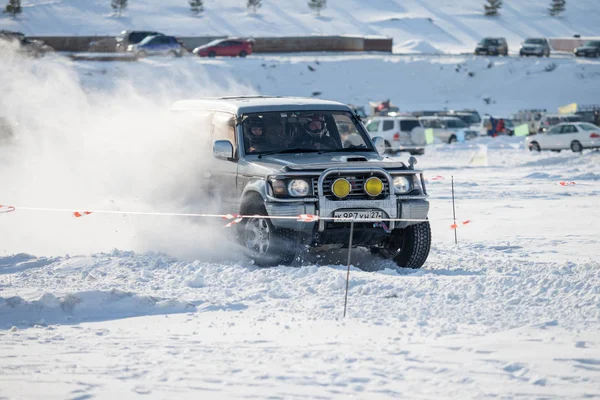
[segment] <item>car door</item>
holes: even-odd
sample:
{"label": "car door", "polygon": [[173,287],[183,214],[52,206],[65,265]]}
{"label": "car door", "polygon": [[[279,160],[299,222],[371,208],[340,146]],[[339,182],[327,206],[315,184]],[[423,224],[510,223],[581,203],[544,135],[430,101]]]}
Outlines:
{"label": "car door", "polygon": [[539,133],[535,136],[537,141],[542,149],[557,149],[560,138],[559,138],[562,127],[562,125],[558,125],[553,127],[547,131],[543,133]]}
{"label": "car door", "polygon": [[[205,177],[205,183],[207,183],[207,190],[215,201],[223,205],[224,210],[228,212],[236,212],[239,197],[237,193],[237,180],[238,164],[236,160],[225,160],[214,158],[210,164],[210,170]],[[221,112],[215,112],[212,120],[211,131],[212,145],[215,141],[224,140],[229,141],[232,145],[234,149],[234,158],[238,157],[235,118],[232,114]]]}
{"label": "car door", "polygon": [[578,132],[576,127],[572,124],[565,124],[561,126],[560,134],[556,135],[557,138],[556,143],[556,149],[569,149],[573,140],[575,140]]}

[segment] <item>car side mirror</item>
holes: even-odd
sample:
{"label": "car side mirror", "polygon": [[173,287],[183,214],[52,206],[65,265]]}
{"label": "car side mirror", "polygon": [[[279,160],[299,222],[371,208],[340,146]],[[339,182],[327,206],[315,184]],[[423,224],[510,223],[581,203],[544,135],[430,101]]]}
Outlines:
{"label": "car side mirror", "polygon": [[385,140],[381,137],[377,136],[373,138],[373,142],[377,151],[380,155],[383,155],[385,152]]}
{"label": "car side mirror", "polygon": [[213,149],[213,156],[216,158],[228,161],[230,161],[233,159],[234,151],[233,146],[231,142],[227,140],[219,140],[214,142]]}

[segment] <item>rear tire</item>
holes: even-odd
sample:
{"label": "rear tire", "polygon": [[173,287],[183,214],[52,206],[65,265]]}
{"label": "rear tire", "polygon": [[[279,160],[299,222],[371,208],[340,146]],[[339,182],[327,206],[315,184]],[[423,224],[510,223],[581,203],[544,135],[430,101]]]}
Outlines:
{"label": "rear tire", "polygon": [[570,146],[572,151],[575,153],[581,153],[583,150],[583,148],[580,142],[578,141],[573,141]]}
{"label": "rear tire", "polygon": [[427,221],[401,229],[394,229],[389,238],[382,248],[378,248],[376,252],[385,258],[393,259],[400,268],[406,268],[417,269],[422,267],[429,255],[431,244],[431,231],[429,222]]}
{"label": "rear tire", "polygon": [[247,56],[247,53],[244,51],[240,51],[239,55],[242,59],[243,58]]}
{"label": "rear tire", "polygon": [[448,141],[449,145],[450,144],[457,142],[457,137],[455,135],[451,135]]}

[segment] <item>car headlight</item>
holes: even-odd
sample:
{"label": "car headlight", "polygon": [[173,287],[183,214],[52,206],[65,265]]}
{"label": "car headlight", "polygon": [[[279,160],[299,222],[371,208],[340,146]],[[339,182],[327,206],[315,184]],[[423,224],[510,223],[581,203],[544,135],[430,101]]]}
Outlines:
{"label": "car headlight", "polygon": [[134,45],[128,45],[127,49],[128,51],[132,51],[134,49]]}
{"label": "car headlight", "polygon": [[307,181],[299,179],[294,179],[289,182],[287,186],[289,195],[295,197],[302,197],[308,195],[310,190],[310,187]]}
{"label": "car headlight", "polygon": [[397,176],[393,178],[393,184],[394,188],[397,193],[404,194],[410,192],[411,188],[411,183],[409,179],[405,176]]}

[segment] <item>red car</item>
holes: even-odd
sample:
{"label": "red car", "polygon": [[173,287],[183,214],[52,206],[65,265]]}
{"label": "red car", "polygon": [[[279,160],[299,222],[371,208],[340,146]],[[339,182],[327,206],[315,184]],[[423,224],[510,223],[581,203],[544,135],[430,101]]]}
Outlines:
{"label": "red car", "polygon": [[233,39],[229,38],[227,39],[218,39],[201,46],[196,47],[192,52],[198,56],[203,57],[228,56],[236,56],[245,57],[248,55],[252,54],[253,40],[249,39]]}

